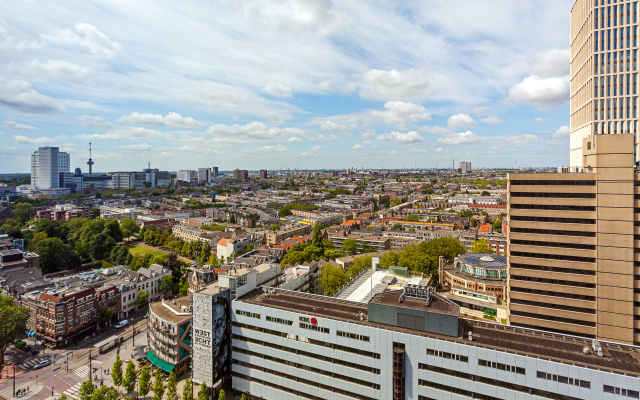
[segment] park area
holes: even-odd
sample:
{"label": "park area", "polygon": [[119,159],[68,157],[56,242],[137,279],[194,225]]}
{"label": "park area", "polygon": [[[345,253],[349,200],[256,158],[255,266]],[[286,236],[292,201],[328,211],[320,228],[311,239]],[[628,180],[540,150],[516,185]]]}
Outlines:
{"label": "park area", "polygon": [[147,254],[151,254],[153,258],[154,257],[158,256],[162,257],[166,259],[167,258],[167,254],[159,250],[154,249],[141,244],[137,244],[131,245],[126,246],[129,250],[130,254],[134,257],[138,256],[139,257],[143,257]]}

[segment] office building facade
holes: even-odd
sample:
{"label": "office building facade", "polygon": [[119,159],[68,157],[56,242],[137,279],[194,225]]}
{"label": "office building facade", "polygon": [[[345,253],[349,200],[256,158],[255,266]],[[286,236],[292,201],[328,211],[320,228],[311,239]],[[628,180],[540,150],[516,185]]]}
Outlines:
{"label": "office building facade", "polygon": [[268,174],[267,170],[261,170],[260,169],[259,174],[260,179],[266,179],[268,178]]}
{"label": "office building facade", "polygon": [[464,173],[468,173],[472,171],[471,162],[462,162],[460,163],[459,172]]}
{"label": "office building facade", "polygon": [[208,168],[198,168],[198,182],[202,182],[209,183],[211,182],[212,174],[210,169]]}
{"label": "office building facade", "polygon": [[640,322],[636,320],[640,314],[635,280],[639,273],[640,258],[635,249],[637,244],[635,234],[639,233],[636,211],[640,205],[639,175],[634,172],[634,135],[629,134],[596,135],[583,140],[583,173],[510,174],[508,179],[509,217],[508,296],[511,325],[538,329],[590,338],[633,344],[640,344]]}
{"label": "office building facade", "polygon": [[637,133],[637,67],[638,45],[637,41],[638,3],[634,1],[576,0],[571,10],[570,85],[570,167],[580,167],[582,163],[582,139],[597,133],[602,134]]}
{"label": "office building facade", "polygon": [[233,178],[236,180],[241,180],[243,181],[248,179],[248,170],[243,170],[236,169],[233,173]]}
{"label": "office building facade", "polygon": [[31,188],[45,189],[60,188],[60,173],[70,173],[70,158],[68,153],[64,152],[60,152],[58,147],[45,146],[32,153],[31,158]]}

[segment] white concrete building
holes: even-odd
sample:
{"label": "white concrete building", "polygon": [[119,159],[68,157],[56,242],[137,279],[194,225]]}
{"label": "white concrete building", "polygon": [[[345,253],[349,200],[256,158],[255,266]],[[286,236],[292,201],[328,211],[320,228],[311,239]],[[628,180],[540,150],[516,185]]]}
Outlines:
{"label": "white concrete building", "polygon": [[31,187],[42,189],[54,189],[60,187],[60,173],[70,173],[70,158],[68,153],[64,152],[60,152],[58,147],[45,146],[32,153],[31,158]]}

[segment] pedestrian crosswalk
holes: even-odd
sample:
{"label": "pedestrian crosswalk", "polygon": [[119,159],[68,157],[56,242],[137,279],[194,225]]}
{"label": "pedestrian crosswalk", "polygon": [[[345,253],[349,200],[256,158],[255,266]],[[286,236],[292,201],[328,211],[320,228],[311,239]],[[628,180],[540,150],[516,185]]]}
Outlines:
{"label": "pedestrian crosswalk", "polygon": [[[87,379],[89,371],[89,365],[88,363],[76,368],[74,372],[79,378],[84,379],[82,380]],[[93,360],[95,361],[92,361],[92,368],[97,368],[99,369],[102,362],[97,361]]]}
{"label": "pedestrian crosswalk", "polygon": [[82,383],[78,383],[63,392],[67,398],[75,400],[79,398],[79,393]]}
{"label": "pedestrian crosswalk", "polygon": [[[51,357],[46,355],[44,356],[36,357],[36,358],[29,360],[19,364],[19,368],[23,369],[30,369],[35,365],[45,360],[47,360],[51,361]],[[54,356],[54,363],[66,357],[67,356],[63,354],[59,354]]]}

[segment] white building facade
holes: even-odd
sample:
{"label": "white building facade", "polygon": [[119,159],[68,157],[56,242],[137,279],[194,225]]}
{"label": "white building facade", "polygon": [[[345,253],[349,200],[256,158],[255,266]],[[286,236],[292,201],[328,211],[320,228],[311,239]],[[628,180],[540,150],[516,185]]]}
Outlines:
{"label": "white building facade", "polygon": [[31,188],[50,189],[61,187],[60,182],[60,173],[70,173],[70,158],[68,153],[64,152],[60,152],[58,147],[45,146],[32,153],[31,158]]}

